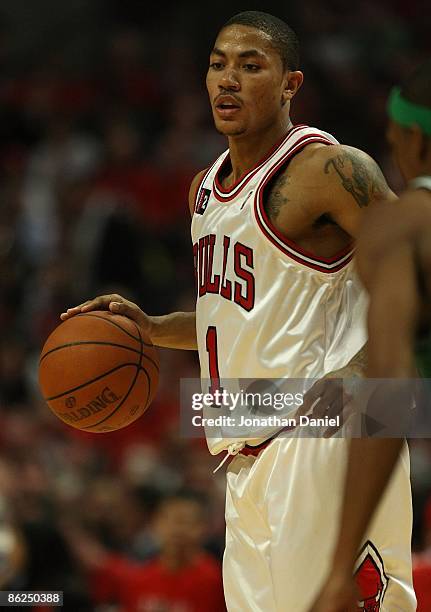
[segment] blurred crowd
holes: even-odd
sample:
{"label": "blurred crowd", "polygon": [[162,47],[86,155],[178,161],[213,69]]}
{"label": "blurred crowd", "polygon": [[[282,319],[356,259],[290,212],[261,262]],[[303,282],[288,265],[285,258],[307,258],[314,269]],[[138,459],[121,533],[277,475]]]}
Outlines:
{"label": "blurred crowd", "polygon": [[[0,10],[0,588],[47,589],[65,591],[65,612],[107,611],[173,612],[222,611],[220,561],[223,548],[224,475],[211,473],[219,460],[210,456],[203,440],[184,440],[177,435],[179,378],[198,376],[197,358],[192,352],[161,351],[162,372],[157,398],[146,416],[124,430],[96,436],[75,431],[52,416],[40,396],[36,379],[39,351],[64,309],[97,294],[115,291],[139,303],[150,314],[194,309],[194,284],[187,198],[190,179],[225,149],[225,141],[214,131],[204,88],[207,56],[219,26],[244,6],[233,1],[217,10],[190,2],[147,9],[144,2],[82,0],[65,5],[46,0],[35,3],[2,1]],[[386,98],[389,88],[431,53],[430,22],[420,0],[345,3],[337,0],[285,3],[267,2],[264,9],[286,19],[300,35],[305,84],[293,106],[293,121],[315,125],[334,134],[340,141],[362,148],[378,159],[394,189],[402,188],[384,142]],[[424,560],[431,549],[431,441],[416,441],[411,444],[415,516],[414,546]],[[186,570],[193,567],[193,582]]]}

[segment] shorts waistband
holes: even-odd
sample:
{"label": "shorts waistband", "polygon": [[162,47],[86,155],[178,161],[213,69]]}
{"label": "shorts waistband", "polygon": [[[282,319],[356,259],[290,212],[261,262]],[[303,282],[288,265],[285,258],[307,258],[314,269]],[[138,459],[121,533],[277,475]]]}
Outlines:
{"label": "shorts waistband", "polygon": [[254,456],[258,456],[264,449],[268,447],[270,443],[280,436],[282,432],[292,429],[292,427],[284,427],[271,437],[266,440],[259,445],[253,446],[246,444],[238,453],[247,456],[251,455]]}

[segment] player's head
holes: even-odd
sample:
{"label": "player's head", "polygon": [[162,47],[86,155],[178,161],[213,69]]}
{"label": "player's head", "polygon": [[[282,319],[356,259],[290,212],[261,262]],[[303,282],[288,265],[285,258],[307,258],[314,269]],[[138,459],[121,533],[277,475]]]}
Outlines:
{"label": "player's head", "polygon": [[167,497],[162,500],[156,513],[155,520],[155,526],[160,545],[162,552],[167,552],[172,555],[181,556],[194,551],[200,546],[205,530],[204,502],[199,495],[188,491],[183,491]]}
{"label": "player's head", "polygon": [[210,62],[206,82],[216,127],[223,134],[234,137],[263,131],[278,121],[287,123],[290,105],[290,101],[302,83],[302,73],[298,71],[299,59],[299,46],[297,36],[285,22],[269,14],[256,11],[247,11],[236,15],[223,25],[217,37],[210,56]]}
{"label": "player's head", "polygon": [[422,174],[431,174],[431,60],[428,60],[417,69],[406,81],[402,88],[393,88],[388,105],[388,111],[390,119],[387,136],[397,162],[405,179],[409,180]]}

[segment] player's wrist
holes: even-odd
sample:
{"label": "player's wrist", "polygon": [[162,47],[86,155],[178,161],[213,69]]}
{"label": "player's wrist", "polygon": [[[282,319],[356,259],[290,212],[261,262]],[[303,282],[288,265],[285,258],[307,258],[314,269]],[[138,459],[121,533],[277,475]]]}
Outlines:
{"label": "player's wrist", "polygon": [[350,555],[345,555],[333,560],[330,571],[330,579],[333,584],[342,584],[347,582],[351,580],[354,570],[355,562],[357,554],[357,550],[355,553]]}
{"label": "player's wrist", "polygon": [[341,581],[352,576],[358,553],[358,546],[353,544],[354,539],[352,539],[350,544],[345,540],[339,542],[334,551],[331,566],[331,575]]}
{"label": "player's wrist", "polygon": [[143,326],[146,332],[149,336],[153,344],[157,344],[157,341],[160,337],[161,330],[164,328],[160,320],[165,317],[159,317],[146,315],[145,319],[145,323]]}
{"label": "player's wrist", "polygon": [[154,345],[163,346],[165,345],[166,341],[170,339],[172,335],[172,313],[167,315],[161,315],[157,316],[145,315],[145,330]]}

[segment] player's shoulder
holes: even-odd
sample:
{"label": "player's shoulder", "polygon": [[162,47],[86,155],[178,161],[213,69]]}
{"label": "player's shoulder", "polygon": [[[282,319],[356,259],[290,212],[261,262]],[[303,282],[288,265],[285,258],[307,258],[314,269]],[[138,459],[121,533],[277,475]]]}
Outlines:
{"label": "player's shoulder", "polygon": [[345,144],[335,144],[330,145],[315,147],[309,150],[302,167],[303,176],[313,185],[315,191],[320,194],[320,199],[329,203],[332,209],[342,209],[347,203],[350,207],[352,196],[360,208],[367,207],[371,202],[397,199],[389,187],[381,169],[374,159],[368,154],[361,150]]}
{"label": "player's shoulder", "polygon": [[348,182],[365,186],[369,184],[375,185],[377,190],[384,194],[390,191],[383,175],[377,164],[368,154],[357,148],[342,144],[310,143],[294,156],[284,172],[294,179],[296,189],[300,189],[304,196],[310,192],[313,198],[324,200],[329,197],[333,199],[339,195],[343,196]]}
{"label": "player's shoulder", "polygon": [[336,143],[328,144],[327,143],[311,143],[306,146],[298,153],[293,158],[286,169],[290,176],[294,176],[296,183],[304,183],[304,186],[322,186],[332,178],[330,171],[332,165],[341,168],[353,163],[367,163],[369,157],[363,152],[352,147]]}
{"label": "player's shoulder", "polygon": [[208,167],[198,172],[194,177],[191,182],[188,199],[189,203],[189,207],[191,216],[193,216],[194,209],[197,193],[200,185],[208,169]]}
{"label": "player's shoulder", "polygon": [[377,164],[372,157],[363,151],[354,147],[340,143],[328,145],[320,143],[314,143],[305,147],[298,158],[298,170],[302,170],[303,173],[309,175],[312,173],[317,179],[326,180],[336,174],[345,171],[350,172],[354,171],[359,173],[376,172],[378,168]]}

